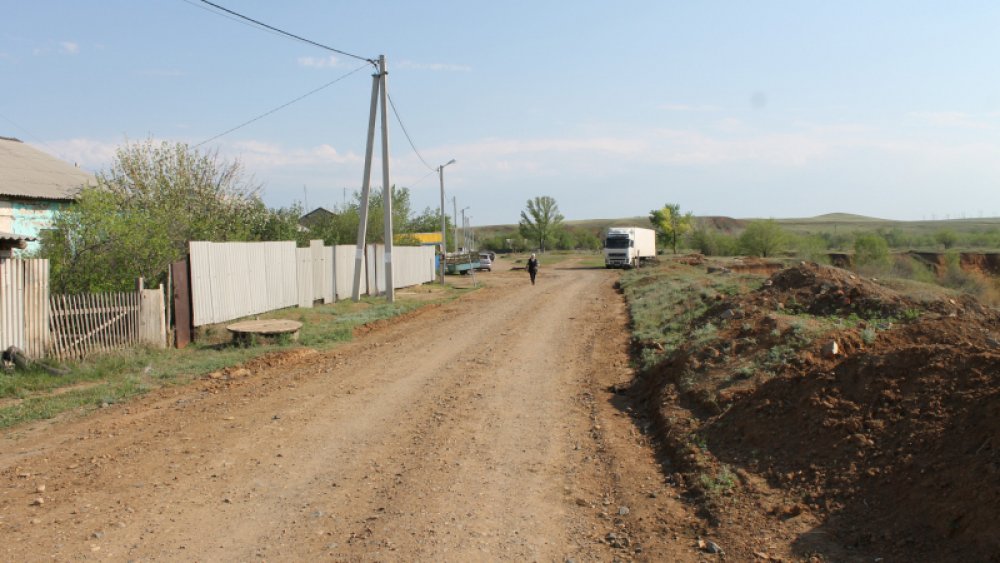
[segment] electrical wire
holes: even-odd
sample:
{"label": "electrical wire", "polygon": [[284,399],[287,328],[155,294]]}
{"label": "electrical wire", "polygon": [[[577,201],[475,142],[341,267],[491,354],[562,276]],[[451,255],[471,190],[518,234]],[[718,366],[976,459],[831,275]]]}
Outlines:
{"label": "electrical wire", "polygon": [[429,164],[427,162],[422,156],[415,146],[406,128],[401,119],[391,96],[388,96],[389,102],[393,112],[411,147],[418,158],[427,168],[433,172],[433,171],[437,170]]}
{"label": "electrical wire", "polygon": [[205,144],[235,131],[253,123],[322,90],[331,86],[364,69],[368,67],[367,63],[333,80],[298,97],[253,118],[236,126],[194,145],[194,149]]}
{"label": "electrical wire", "polygon": [[28,137],[38,144],[48,149],[52,154],[59,154],[59,151],[48,145],[37,136],[16,122],[1,113],[0,118],[11,124],[18,129],[27,134]]}
{"label": "electrical wire", "polygon": [[320,48],[349,57],[364,61],[370,64],[377,64],[374,60],[369,58],[360,56],[322,44],[267,24],[239,13],[208,0],[199,0],[204,4],[211,6],[221,11],[241,19],[252,23],[259,27],[288,37]]}
{"label": "electrical wire", "polygon": [[436,168],[435,170],[432,170],[422,177],[408,186],[406,187],[412,188],[423,181],[429,177],[433,174],[437,172]]}
{"label": "electrical wire", "polygon": [[265,28],[262,28],[251,23],[223,12],[218,11],[200,3],[200,0],[180,0],[194,7],[215,15],[222,17],[254,29],[267,32],[277,36],[282,36],[281,34]]}

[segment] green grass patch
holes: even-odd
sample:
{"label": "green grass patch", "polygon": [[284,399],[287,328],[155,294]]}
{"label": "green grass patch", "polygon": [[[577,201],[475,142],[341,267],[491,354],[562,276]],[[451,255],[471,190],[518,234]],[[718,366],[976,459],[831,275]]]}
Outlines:
{"label": "green grass patch", "polygon": [[184,384],[207,373],[242,363],[272,352],[305,347],[324,350],[350,340],[357,327],[410,312],[422,306],[450,301],[468,291],[450,287],[427,285],[407,291],[413,295],[398,295],[396,303],[390,304],[380,297],[363,298],[358,304],[348,300],[307,309],[290,308],[269,313],[259,317],[292,319],[303,323],[297,343],[286,336],[248,347],[230,345],[230,336],[223,325],[201,328],[196,343],[182,350],[131,349],[67,363],[68,375],[53,375],[40,368],[0,374],[0,428],[7,428],[32,421],[51,418],[68,411],[88,412],[105,404],[115,404],[157,388]]}
{"label": "green grass patch", "polygon": [[[730,296],[743,294],[759,287],[763,278],[759,276],[744,275],[706,276],[702,268],[671,264],[657,267],[625,271],[621,278],[621,285],[626,297],[632,321],[633,337],[639,341],[659,343],[664,349],[663,354],[669,354],[690,336],[701,341],[710,341],[717,334],[717,327],[709,324],[692,328],[691,323],[705,313],[716,301],[716,296]],[[638,360],[640,369],[649,369],[661,356],[650,352],[642,355]]]}

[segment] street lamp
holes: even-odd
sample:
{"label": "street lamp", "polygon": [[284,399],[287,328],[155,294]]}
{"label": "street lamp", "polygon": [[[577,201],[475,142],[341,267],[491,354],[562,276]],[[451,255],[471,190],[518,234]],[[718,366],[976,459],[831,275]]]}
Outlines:
{"label": "street lamp", "polygon": [[441,247],[440,270],[441,284],[445,285],[446,255],[447,251],[446,244],[446,226],[445,205],[444,186],[443,171],[446,166],[456,163],[456,159],[451,159],[450,161],[438,167],[440,186],[440,191],[441,205],[440,209],[441,223],[441,237],[442,235]]}

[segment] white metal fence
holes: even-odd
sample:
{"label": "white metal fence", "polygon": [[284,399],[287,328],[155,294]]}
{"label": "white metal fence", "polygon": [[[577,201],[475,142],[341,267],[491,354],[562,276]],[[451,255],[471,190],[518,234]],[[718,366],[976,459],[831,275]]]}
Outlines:
{"label": "white metal fence", "polygon": [[[352,292],[356,247],[348,245],[323,246],[321,241],[312,241],[308,248],[295,248],[294,242],[228,243],[190,242],[191,291],[193,326],[200,326],[218,323],[291,306],[310,307],[317,301],[329,302],[350,297]],[[392,256],[395,288],[405,287],[433,281],[435,252],[433,247],[395,247]],[[384,293],[384,246],[371,244],[366,250],[362,268],[362,295]]]}
{"label": "white metal fence", "polygon": [[296,250],[294,241],[248,243],[242,242],[219,243],[199,242],[190,242],[190,267],[193,322],[194,326],[216,323],[273,310],[298,305],[298,298]]}

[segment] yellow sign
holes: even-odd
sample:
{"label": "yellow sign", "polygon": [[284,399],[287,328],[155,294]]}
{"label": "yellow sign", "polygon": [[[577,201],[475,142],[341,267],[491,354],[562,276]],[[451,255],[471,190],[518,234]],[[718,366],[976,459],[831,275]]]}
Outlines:
{"label": "yellow sign", "polygon": [[396,234],[393,238],[397,241],[403,238],[410,238],[417,239],[422,245],[436,244],[440,244],[442,239],[440,232],[432,232],[430,233],[412,233]]}

